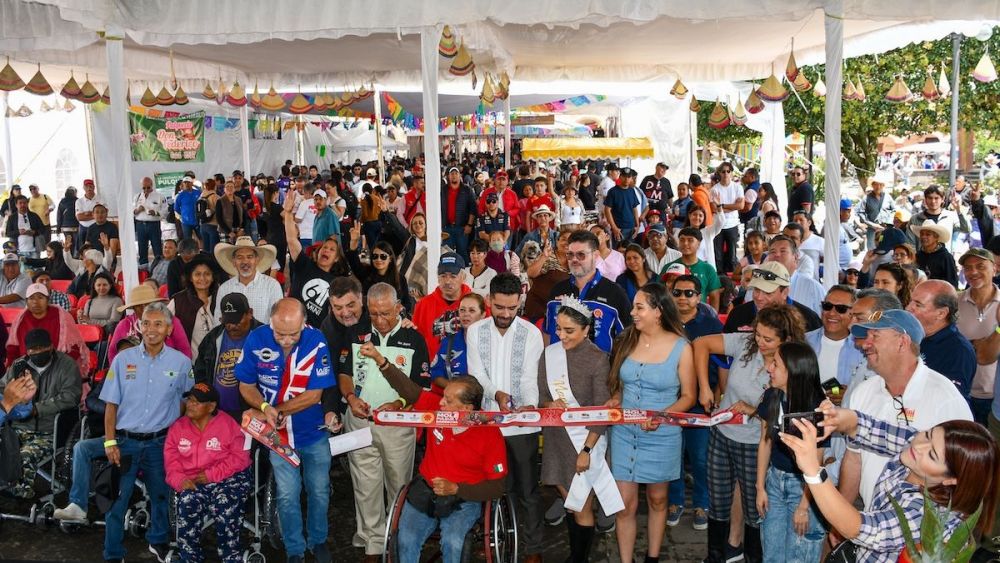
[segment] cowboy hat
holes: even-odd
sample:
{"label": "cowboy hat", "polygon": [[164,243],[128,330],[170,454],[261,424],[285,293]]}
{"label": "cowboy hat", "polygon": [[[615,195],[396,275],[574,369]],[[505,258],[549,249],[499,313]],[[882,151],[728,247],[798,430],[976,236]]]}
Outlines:
{"label": "cowboy hat", "polygon": [[118,312],[123,312],[128,309],[141,305],[145,305],[156,302],[164,302],[168,300],[160,297],[157,292],[151,285],[141,284],[134,287],[130,290],[125,304],[117,308]]}
{"label": "cowboy hat", "polygon": [[554,214],[546,204],[540,204],[537,210],[532,213],[532,217],[534,218],[540,215],[545,214],[549,215],[554,217]]}
{"label": "cowboy hat", "polygon": [[267,244],[263,245],[256,245],[251,237],[247,236],[242,236],[237,238],[235,244],[221,243],[217,244],[214,249],[214,255],[221,268],[231,276],[239,276],[233,261],[234,257],[236,251],[242,248],[250,248],[255,250],[259,258],[257,269],[258,272],[263,273],[270,270],[275,260],[277,253],[276,248],[272,245]]}
{"label": "cowboy hat", "polygon": [[893,185],[895,180],[893,172],[888,169],[880,169],[868,180],[869,186],[874,183],[878,183],[884,186],[889,186]]}
{"label": "cowboy hat", "polygon": [[939,242],[946,243],[951,240],[952,232],[948,226],[928,220],[926,220],[918,226],[911,225],[911,229],[915,235],[919,236],[921,230],[929,230],[935,233],[938,237]]}

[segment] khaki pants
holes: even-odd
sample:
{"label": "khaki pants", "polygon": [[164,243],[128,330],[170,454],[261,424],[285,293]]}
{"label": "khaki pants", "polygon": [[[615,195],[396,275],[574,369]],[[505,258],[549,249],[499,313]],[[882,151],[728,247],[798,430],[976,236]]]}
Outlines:
{"label": "khaki pants", "polygon": [[398,492],[411,480],[415,446],[415,432],[413,428],[378,426],[367,420],[358,418],[347,412],[346,429],[352,431],[367,427],[371,428],[373,442],[371,446],[354,451],[349,454],[349,466],[354,489],[357,524],[356,539],[363,543],[366,555],[378,555],[384,552],[384,533],[387,516],[387,505],[393,503]]}

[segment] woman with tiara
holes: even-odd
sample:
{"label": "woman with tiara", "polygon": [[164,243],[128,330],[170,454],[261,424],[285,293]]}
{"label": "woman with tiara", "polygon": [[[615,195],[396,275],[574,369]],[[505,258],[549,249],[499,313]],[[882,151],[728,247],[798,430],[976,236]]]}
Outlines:
{"label": "woman with tiara", "polygon": [[[593,503],[595,492],[607,514],[613,514],[624,506],[605,457],[607,445],[604,433],[607,426],[569,427],[544,427],[543,432],[545,446],[542,461],[542,482],[557,488],[572,516],[566,519],[569,535],[570,556],[568,562],[588,562],[595,522]],[[556,328],[560,341],[547,346],[539,363],[538,376],[539,404],[541,408],[567,408],[605,405],[609,398],[608,376],[610,367],[608,356],[589,339],[594,315],[583,302],[571,296],[564,296],[557,311]]]}

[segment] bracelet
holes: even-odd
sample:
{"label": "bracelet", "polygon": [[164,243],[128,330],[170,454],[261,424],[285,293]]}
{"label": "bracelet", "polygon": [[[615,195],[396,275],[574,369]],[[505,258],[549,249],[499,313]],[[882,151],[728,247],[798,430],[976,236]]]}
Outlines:
{"label": "bracelet", "polygon": [[581,453],[585,453],[589,454],[591,453],[592,449],[590,446],[584,445],[584,446]]}
{"label": "bracelet", "polygon": [[265,402],[262,402],[259,408],[260,408],[261,412],[265,412],[267,408],[271,406],[267,401],[263,401]]}
{"label": "bracelet", "polygon": [[397,400],[401,402],[401,408],[405,408],[407,405],[408,404],[405,398],[401,397],[400,396]]}
{"label": "bracelet", "polygon": [[116,439],[111,439],[109,440],[105,440],[103,443],[105,449],[112,447],[116,447],[118,444]]}
{"label": "bracelet", "polygon": [[390,363],[388,359],[389,358],[384,358],[384,361],[377,367],[380,371],[385,369]]}

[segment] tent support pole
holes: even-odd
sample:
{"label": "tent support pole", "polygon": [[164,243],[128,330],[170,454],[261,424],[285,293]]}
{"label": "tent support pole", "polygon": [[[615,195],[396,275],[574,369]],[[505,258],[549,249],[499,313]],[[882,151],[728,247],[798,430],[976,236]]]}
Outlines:
{"label": "tent support pole", "polygon": [[962,37],[958,32],[952,35],[952,68],[950,138],[949,187],[954,188],[956,182],[959,163],[958,158],[958,138],[959,132],[958,125],[960,86],[959,76],[960,66],[960,54]]}
{"label": "tent support pole", "polygon": [[121,243],[121,257],[124,282],[126,293],[138,285],[138,261],[135,228],[131,211],[135,197],[131,180],[131,152],[128,134],[127,116],[126,87],[124,68],[123,29],[110,25],[105,34],[107,62],[111,101],[110,109],[112,126],[111,143],[108,153],[113,161],[112,170],[114,170],[109,182],[102,185],[104,198],[114,195],[117,199],[117,210]]}
{"label": "tent support pole", "polygon": [[242,156],[242,169],[245,175],[249,175],[253,173],[250,168],[249,131],[248,109],[246,105],[240,106],[240,133]]}
{"label": "tent support pole", "polygon": [[6,169],[5,177],[8,190],[10,186],[14,185],[18,179],[14,177],[15,169],[13,161],[13,156],[10,127],[11,119],[7,114],[10,108],[9,93],[5,91],[3,95],[3,108],[4,112],[2,117],[3,129],[4,153],[4,162]]}
{"label": "tent support pole", "polygon": [[823,276],[823,284],[827,289],[839,282],[839,210],[841,179],[840,169],[841,155],[841,141],[842,77],[844,0],[827,0],[825,8],[825,75],[828,94],[825,98],[825,116],[824,129],[826,146],[825,167],[825,200],[826,212],[824,234],[824,254],[826,258]]}
{"label": "tent support pole", "polygon": [[374,105],[377,161],[378,163],[379,184],[384,186],[387,181],[384,154],[384,149],[382,139],[383,132],[381,98],[382,94],[379,86],[373,86],[374,92]]}
{"label": "tent support pole", "polygon": [[431,293],[437,286],[437,267],[441,252],[442,219],[441,214],[441,168],[439,152],[439,140],[438,91],[439,67],[438,42],[441,30],[436,26],[424,27],[421,33],[421,72],[423,92],[425,174],[426,197],[427,265],[428,276],[427,283],[427,294]]}
{"label": "tent support pole", "polygon": [[506,127],[505,126],[504,141],[504,167],[507,169],[511,168],[512,164],[511,157],[511,138],[512,134],[510,98],[508,94],[504,101],[504,111]]}

